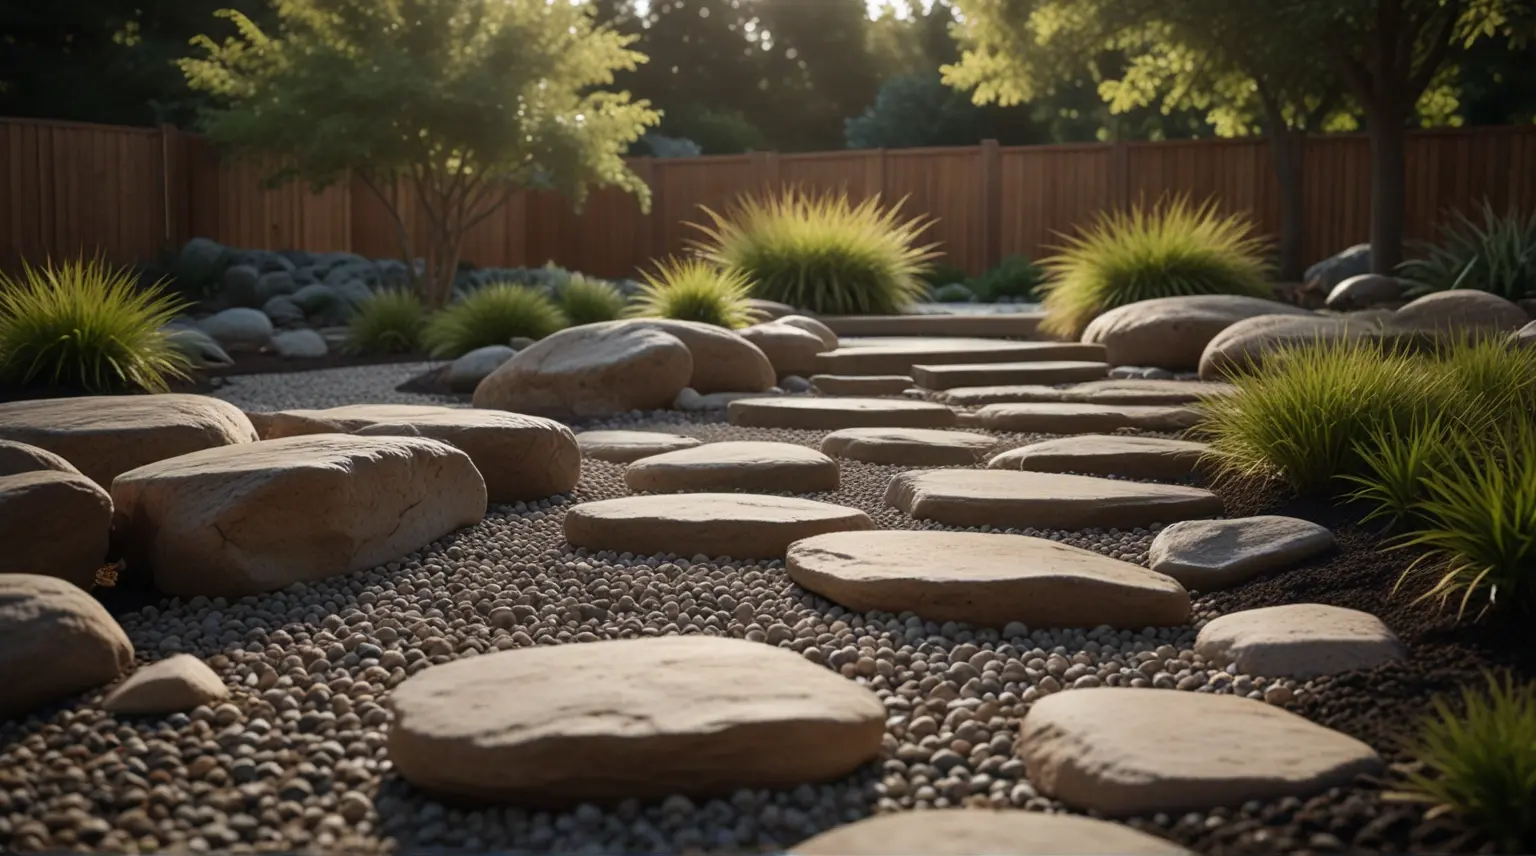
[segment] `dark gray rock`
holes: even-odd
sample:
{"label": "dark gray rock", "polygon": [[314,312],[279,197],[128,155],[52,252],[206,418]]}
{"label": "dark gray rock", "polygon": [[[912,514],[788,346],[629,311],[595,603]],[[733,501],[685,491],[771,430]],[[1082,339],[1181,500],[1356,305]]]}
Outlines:
{"label": "dark gray rock", "polygon": [[291,273],[284,271],[273,271],[261,275],[255,287],[256,297],[263,305],[274,297],[281,295],[290,295],[299,289]]}
{"label": "dark gray rock", "polygon": [[256,351],[267,345],[272,337],[274,330],[271,320],[260,310],[242,307],[225,310],[200,321],[200,328],[230,352]]}
{"label": "dark gray rock", "polygon": [[275,295],[263,304],[262,310],[271,320],[274,326],[278,328],[296,328],[303,327],[306,322],[306,313],[289,297],[285,295]]}
{"label": "dark gray rock", "polygon": [[220,286],[219,295],[227,305],[234,307],[256,307],[261,305],[257,292],[257,287],[260,277],[259,271],[251,265],[237,264],[225,269]]}
{"label": "dark gray rock", "polygon": [[271,346],[282,358],[323,358],[328,352],[328,345],[324,338],[314,330],[306,328],[281,332],[272,337]]}
{"label": "dark gray rock", "polygon": [[1370,272],[1371,257],[1369,244],[1358,244],[1309,267],[1305,273],[1305,282],[1317,285],[1326,292],[1330,292],[1334,287],[1348,278]]}
{"label": "dark gray rock", "polygon": [[183,248],[176,262],[174,276],[185,286],[194,289],[205,289],[218,283],[229,263],[229,253],[225,247],[211,240],[204,238],[193,238]]}
{"label": "dark gray rock", "polygon": [[331,287],[318,283],[303,286],[288,298],[308,315],[318,315],[327,311],[337,304],[341,298]]}
{"label": "dark gray rock", "polygon": [[1364,309],[1397,300],[1401,297],[1402,290],[1400,282],[1392,277],[1368,273],[1350,277],[1335,285],[1329,293],[1326,302],[1328,309],[1343,311]]}

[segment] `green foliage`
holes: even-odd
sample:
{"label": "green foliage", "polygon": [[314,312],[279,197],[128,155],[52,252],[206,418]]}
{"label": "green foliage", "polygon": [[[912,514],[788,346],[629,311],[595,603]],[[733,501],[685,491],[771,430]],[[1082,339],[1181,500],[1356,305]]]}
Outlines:
{"label": "green foliage", "polygon": [[614,320],[623,316],[627,300],[615,285],[605,280],[573,274],[557,292],[558,305],[570,324],[574,326]]}
{"label": "green foliage", "polygon": [[1036,297],[1036,291],[1045,279],[1045,272],[1025,255],[1015,255],[1003,259],[998,266],[969,281],[968,284],[981,300],[988,302],[996,302],[1003,299],[1023,299],[1032,302]]}
{"label": "green foliage", "polygon": [[749,304],[750,288],[744,277],[738,272],[720,269],[702,260],[690,259],[681,261],[659,261],[656,273],[645,272],[641,291],[629,313],[635,317],[649,317],[698,322],[733,329],[749,326],[755,318]]}
{"label": "green foliage", "polygon": [[1442,227],[1439,243],[1422,246],[1423,257],[1409,260],[1399,267],[1398,274],[1408,287],[1410,295],[1450,289],[1474,289],[1489,292],[1513,301],[1536,295],[1536,212],[1524,217],[1512,210],[1500,216],[1486,199],[1479,210],[1480,220],[1475,220],[1460,212],[1453,213],[1449,222]]}
{"label": "green foliage", "polygon": [[916,245],[930,222],[922,218],[902,219],[899,205],[883,209],[877,196],[855,204],[846,193],[814,195],[793,189],[776,196],[745,197],[724,215],[705,208],[712,225],[695,225],[707,239],[695,245],[704,258],[749,281],[754,295],[820,314],[893,314],[919,300],[927,289],[921,277],[927,272],[927,262],[934,257],[933,245]]}
{"label": "green foliage", "polygon": [[399,289],[386,289],[378,292],[358,306],[348,325],[347,349],[355,353],[373,355],[412,353],[420,349],[422,335],[427,323],[427,310],[416,293]]}
{"label": "green foliage", "polygon": [[1456,427],[1444,413],[1435,412],[1420,415],[1406,432],[1399,433],[1393,425],[1371,426],[1368,436],[1355,447],[1362,463],[1361,474],[1346,474],[1344,479],[1360,486],[1350,497],[1368,503],[1373,507],[1364,520],[1386,518],[1396,523],[1409,523],[1422,494],[1422,482],[1435,470],[1446,465],[1459,438]]}
{"label": "green foliage", "polygon": [[932,298],[934,302],[943,303],[969,303],[976,301],[976,296],[968,286],[963,283],[953,282],[934,289]]}
{"label": "green foliage", "polygon": [[845,137],[849,148],[897,148],[956,145],[973,145],[980,137],[985,113],[964,94],[946,86],[937,71],[896,77],[882,85],[873,104],[861,114],[845,120]]}
{"label": "green foliage", "polygon": [[166,294],[163,282],[140,290],[129,271],[112,269],[99,259],[69,261],[60,265],[37,268],[25,264],[19,280],[0,273],[0,381],[23,388],[40,386],[100,393],[140,390],[163,393],[171,379],[186,378],[190,360],[170,345],[160,328],[184,308],[184,304]]}
{"label": "green foliage", "polygon": [[1043,265],[1050,279],[1040,287],[1047,316],[1040,329],[1048,334],[1077,339],[1093,318],[1113,308],[1149,299],[1183,295],[1228,294],[1268,297],[1272,293],[1266,280],[1265,243],[1253,236],[1251,223],[1239,214],[1221,215],[1211,201],[1196,207],[1183,197],[1149,208],[1139,204],[1126,211],[1102,212],[1087,229],[1082,230]]}
{"label": "green foliage", "polygon": [[1500,679],[1488,673],[1486,692],[1463,687],[1459,712],[1441,696],[1433,699],[1434,712],[1422,722],[1412,753],[1423,768],[1406,772],[1400,790],[1388,794],[1394,799],[1431,805],[1431,815],[1454,814],[1486,836],[1502,854],[1536,852],[1536,684],[1517,685],[1512,674]]}
{"label": "green foliage", "polygon": [[931,265],[928,271],[922,275],[922,279],[932,287],[939,287],[954,283],[965,283],[970,279],[964,269],[947,262],[939,262]]}
{"label": "green foliage", "polygon": [[554,301],[544,293],[526,286],[492,283],[461,297],[430,319],[423,335],[423,342],[434,357],[453,358],[482,347],[508,344],[513,337],[537,339],[553,334],[566,326],[566,319]]}

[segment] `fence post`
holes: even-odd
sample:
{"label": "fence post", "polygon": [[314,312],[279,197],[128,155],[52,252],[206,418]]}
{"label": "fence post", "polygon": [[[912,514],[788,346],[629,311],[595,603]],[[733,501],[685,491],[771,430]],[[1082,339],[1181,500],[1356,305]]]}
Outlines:
{"label": "fence post", "polygon": [[190,189],[186,147],[182,143],[179,130],[173,125],[162,123],[158,127],[160,150],[161,223],[162,240],[169,247],[176,249],[190,239],[188,217]]}
{"label": "fence post", "polygon": [[972,272],[978,274],[995,267],[1000,261],[1001,215],[1001,166],[1000,145],[996,139],[984,139],[979,150],[980,163],[979,176],[981,208],[980,215],[980,256],[983,270]]}

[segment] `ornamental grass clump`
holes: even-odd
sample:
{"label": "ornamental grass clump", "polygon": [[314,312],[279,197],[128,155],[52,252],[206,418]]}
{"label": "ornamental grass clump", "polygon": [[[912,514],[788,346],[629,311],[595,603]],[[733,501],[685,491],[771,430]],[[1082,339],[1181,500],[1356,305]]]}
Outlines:
{"label": "ornamental grass clump", "polygon": [[188,357],[174,348],[161,328],[186,307],[182,302],[166,293],[164,282],[141,288],[129,271],[111,268],[100,259],[71,261],[39,268],[25,264],[19,279],[0,274],[0,382],[19,388],[50,388],[97,393],[134,391],[165,392],[171,380],[186,378],[190,363]]}
{"label": "ornamental grass clump", "polygon": [[1429,817],[1451,814],[1487,837],[1501,853],[1536,853],[1536,683],[1517,684],[1510,674],[1500,678],[1488,674],[1486,691],[1462,688],[1459,708],[1440,696],[1433,699],[1433,712],[1421,723],[1416,739],[1410,747],[1420,766],[1403,774],[1397,790],[1388,793],[1389,799],[1429,805]]}
{"label": "ornamental grass clump", "polygon": [[1475,220],[1461,212],[1455,212],[1441,230],[1439,243],[1423,245],[1423,257],[1405,261],[1397,270],[1410,295],[1453,289],[1472,289],[1484,291],[1515,301],[1536,295],[1536,210],[1525,216],[1512,209],[1501,216],[1485,199]]}
{"label": "ornamental grass clump", "polygon": [[622,292],[612,282],[573,273],[557,291],[558,305],[570,324],[574,326],[615,320],[623,316],[627,302]]}
{"label": "ornamental grass clump", "polygon": [[1077,339],[1096,316],[1116,307],[1151,299],[1178,296],[1220,294],[1271,297],[1265,242],[1254,235],[1252,223],[1240,214],[1221,215],[1212,201],[1197,206],[1182,196],[1150,208],[1138,204],[1128,211],[1101,212],[1091,225],[1072,238],[1043,264],[1048,280],[1038,287],[1047,316],[1040,326],[1045,333],[1064,338]]}
{"label": "ornamental grass clump", "polygon": [[427,325],[428,315],[424,303],[414,292],[401,289],[386,289],[378,292],[360,304],[348,324],[347,349],[354,354],[381,355],[412,353],[420,350],[423,333]]}
{"label": "ornamental grass clump", "polygon": [[507,345],[513,337],[541,339],[566,327],[566,319],[554,301],[544,292],[527,286],[491,283],[462,296],[438,313],[427,323],[422,340],[434,357],[455,358],[476,349],[493,345]]}
{"label": "ornamental grass clump", "polygon": [[734,330],[752,324],[755,317],[749,303],[750,287],[741,273],[731,270],[722,270],[702,259],[666,260],[657,263],[655,272],[644,272],[642,287],[629,311],[630,316],[699,322]]}
{"label": "ornamental grass clump", "polygon": [[855,204],[845,192],[814,195],[797,189],[777,195],[746,197],[722,214],[704,207],[711,224],[693,224],[705,238],[693,245],[703,258],[748,281],[753,295],[820,314],[895,314],[923,298],[927,291],[926,276],[935,245],[918,243],[933,221],[920,217],[904,218],[898,206],[883,208],[877,195]]}

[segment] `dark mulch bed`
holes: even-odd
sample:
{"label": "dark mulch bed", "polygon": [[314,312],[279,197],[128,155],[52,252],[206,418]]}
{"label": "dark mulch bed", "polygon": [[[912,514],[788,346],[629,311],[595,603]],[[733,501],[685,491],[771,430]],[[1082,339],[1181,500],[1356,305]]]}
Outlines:
{"label": "dark mulch bed", "polygon": [[[1199,598],[1200,606],[1225,613],[1291,603],[1321,603],[1365,611],[1379,616],[1403,641],[1411,654],[1408,661],[1319,679],[1310,695],[1286,705],[1294,712],[1372,745],[1391,766],[1413,762],[1408,745],[1435,695],[1455,694],[1464,685],[1480,683],[1484,670],[1510,670],[1527,681],[1536,675],[1536,648],[1519,622],[1492,616],[1478,621],[1471,612],[1458,622],[1454,606],[1441,610],[1435,602],[1415,602],[1428,585],[1422,580],[1392,594],[1401,574],[1416,556],[1413,551],[1384,549],[1389,534],[1378,527],[1358,524],[1364,509],[1322,501],[1287,499],[1279,490],[1217,485],[1231,515],[1284,514],[1330,526],[1337,534],[1340,549],[1303,566]],[[1492,852],[1490,845],[1450,817],[1426,820],[1424,807],[1385,801],[1381,793],[1398,778],[1390,766],[1383,782],[1364,781],[1306,800],[1290,799],[1185,815],[1137,818],[1131,824],[1208,853],[1294,853],[1344,851],[1419,852]],[[1193,728],[1189,751],[1199,752],[1198,728]]]}

